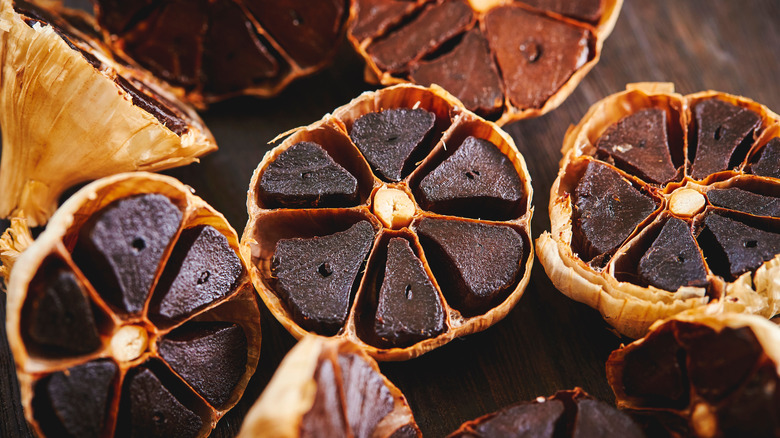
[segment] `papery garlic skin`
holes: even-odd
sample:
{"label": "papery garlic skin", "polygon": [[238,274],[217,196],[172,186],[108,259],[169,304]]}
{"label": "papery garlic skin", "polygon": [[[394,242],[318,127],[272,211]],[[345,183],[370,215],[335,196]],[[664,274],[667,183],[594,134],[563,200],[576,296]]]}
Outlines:
{"label": "papery garlic skin", "polygon": [[63,191],[74,184],[125,171],[142,170],[156,171],[191,163],[200,155],[216,149],[214,138],[192,110],[185,115],[192,120],[188,130],[180,136],[167,128],[151,114],[133,104],[131,96],[112,81],[115,76],[130,72],[121,67],[97,69],[60,37],[52,26],[35,23],[31,28],[15,10],[11,0],[0,0],[0,122],[3,150],[0,176],[0,217],[7,217],[23,210],[31,226],[43,225],[56,209],[57,201]]}

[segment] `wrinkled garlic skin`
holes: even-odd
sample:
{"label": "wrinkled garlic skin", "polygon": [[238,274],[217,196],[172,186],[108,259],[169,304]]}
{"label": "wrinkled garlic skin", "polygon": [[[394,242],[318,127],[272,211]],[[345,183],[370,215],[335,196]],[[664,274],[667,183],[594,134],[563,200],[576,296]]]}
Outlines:
{"label": "wrinkled garlic skin", "polygon": [[[702,230],[704,217],[715,207],[707,194],[713,189],[734,187],[768,187],[769,195],[775,194],[776,179],[752,174],[751,166],[755,166],[762,147],[780,132],[780,117],[764,106],[745,98],[712,91],[684,96],[674,93],[673,84],[657,83],[640,83],[627,85],[627,91],[610,96],[593,105],[577,126],[569,130],[564,140],[561,170],[551,189],[550,205],[551,231],[543,233],[537,240],[537,251],[548,275],[561,292],[598,310],[607,322],[624,335],[633,338],[643,337],[653,323],[684,311],[705,306],[716,312],[728,311],[755,314],[770,317],[780,312],[780,282],[780,254],[757,267],[730,278],[708,269],[706,288],[699,285],[682,286],[675,292],[626,280],[616,266],[620,258],[629,261],[638,250],[632,249],[643,241],[653,242],[647,236],[667,216],[692,221],[694,230]],[[567,169],[573,169],[583,162],[601,162],[596,146],[603,133],[625,117],[649,108],[664,108],[671,116],[666,126],[687,127],[687,136],[682,131],[675,134],[683,146],[671,146],[671,154],[678,147],[682,152],[682,165],[686,170],[664,183],[653,183],[641,176],[632,176],[655,194],[656,210],[611,254],[612,258],[601,267],[577,253],[574,243],[575,238],[573,189],[569,192],[577,176],[567,175]],[[693,160],[688,144],[691,136],[696,137],[694,107],[699,103],[715,99],[755,112],[760,119],[759,126],[748,136],[749,148],[736,166],[698,180],[689,175]],[[610,165],[630,175],[631,171],[617,164]],[[777,221],[771,218],[759,218],[757,214],[751,221]],[[707,198],[707,205],[702,205],[703,198]]]}
{"label": "wrinkled garlic skin", "polygon": [[607,362],[607,378],[616,396],[617,406],[643,416],[653,416],[675,436],[693,436],[703,438],[726,436],[778,436],[780,428],[780,327],[758,316],[732,313],[714,314],[704,307],[681,313],[670,319],[653,325],[650,332],[643,338],[612,352]]}
{"label": "wrinkled garlic skin", "polygon": [[9,280],[11,270],[16,260],[26,248],[30,246],[34,240],[29,227],[27,225],[27,221],[22,218],[16,217],[11,219],[9,228],[6,229],[0,237],[0,274],[7,285]]}
{"label": "wrinkled garlic skin", "polygon": [[265,390],[247,413],[238,436],[245,438],[296,438],[322,436],[368,436],[376,438],[398,437],[422,437],[406,399],[399,389],[380,373],[377,363],[357,345],[349,341],[322,337],[315,335],[307,335],[285,356]]}
{"label": "wrinkled garlic skin", "polygon": [[[0,169],[0,218],[24,212],[31,227],[45,224],[56,208],[58,198],[65,189],[77,183],[125,171],[141,170],[156,171],[192,163],[199,156],[216,149],[215,140],[195,112],[180,104],[147,73],[117,64],[110,59],[110,53],[95,41],[73,29],[68,29],[68,34],[77,34],[73,41],[80,49],[73,50],[53,27],[38,21],[30,21],[31,25],[15,10],[13,0],[0,0],[0,69],[0,121],[3,151]],[[158,95],[169,101],[166,106],[173,106],[187,128],[179,135],[167,128],[153,115],[133,103],[133,97],[113,80],[118,76],[143,82]],[[101,65],[100,71],[82,55],[81,50],[88,51]]]}

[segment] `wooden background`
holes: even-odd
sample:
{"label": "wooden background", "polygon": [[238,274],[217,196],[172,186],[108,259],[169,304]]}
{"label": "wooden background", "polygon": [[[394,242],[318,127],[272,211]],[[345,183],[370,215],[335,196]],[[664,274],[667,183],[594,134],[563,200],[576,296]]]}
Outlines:
{"label": "wooden background", "polygon": [[[533,179],[535,214],[532,225],[534,238],[550,226],[547,211],[549,188],[557,173],[561,142],[568,125],[578,122],[590,105],[609,94],[623,90],[626,83],[642,81],[671,81],[682,94],[711,89],[744,95],[780,112],[780,0],[627,0],[612,35],[606,40],[601,61],[560,108],[539,119],[517,122],[506,127],[526,159]],[[455,430],[461,423],[515,402],[550,395],[557,390],[579,386],[598,398],[613,403],[614,397],[606,382],[604,366],[608,354],[622,342],[611,332],[596,311],[566,298],[555,289],[537,261],[526,293],[506,319],[484,332],[455,341],[412,361],[381,364],[382,371],[405,393],[423,433],[429,437],[441,437]],[[240,234],[246,223],[245,195],[252,171],[270,146],[266,142],[292,127],[309,124],[366,90],[375,88],[363,82],[361,61],[344,45],[332,67],[313,77],[296,82],[278,97],[267,101],[245,98],[218,104],[202,115],[219,142],[220,150],[202,159],[202,163],[167,172],[195,188],[198,194],[226,216]],[[213,437],[229,437],[238,433],[243,416],[262,391],[285,353],[296,342],[265,309],[262,322],[263,338],[260,365],[240,403],[217,425]],[[5,329],[0,327],[0,434],[4,437],[32,436],[22,414],[13,362],[6,343]],[[65,3],[86,6],[89,0],[72,0]],[[0,299],[0,318],[5,316],[5,303]]]}

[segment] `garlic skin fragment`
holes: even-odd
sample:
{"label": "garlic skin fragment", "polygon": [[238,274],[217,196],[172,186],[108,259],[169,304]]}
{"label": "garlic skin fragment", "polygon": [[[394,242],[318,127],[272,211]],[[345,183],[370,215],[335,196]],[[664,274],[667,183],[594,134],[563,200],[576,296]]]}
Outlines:
{"label": "garlic skin fragment", "polygon": [[0,237],[0,277],[8,284],[11,270],[16,261],[23,251],[33,243],[34,239],[28,226],[26,220],[22,217],[15,217],[11,219],[11,224],[3,233]]}
{"label": "garlic skin fragment", "polygon": [[[31,28],[14,9],[12,0],[0,0],[0,122],[3,152],[0,167],[0,217],[9,217],[23,210],[31,227],[45,224],[56,208],[58,199],[64,190],[75,184],[122,172],[137,170],[157,171],[194,162],[198,156],[216,149],[214,138],[193,110],[185,110],[189,128],[180,136],[168,129],[151,114],[133,104],[131,96],[114,82],[115,76],[130,72],[114,70],[112,61],[106,60],[104,69],[98,70],[60,37],[52,26],[37,23]],[[147,75],[140,71],[132,73],[148,81]],[[103,60],[104,56],[96,50],[94,54]],[[154,89],[167,98],[162,90]]]}

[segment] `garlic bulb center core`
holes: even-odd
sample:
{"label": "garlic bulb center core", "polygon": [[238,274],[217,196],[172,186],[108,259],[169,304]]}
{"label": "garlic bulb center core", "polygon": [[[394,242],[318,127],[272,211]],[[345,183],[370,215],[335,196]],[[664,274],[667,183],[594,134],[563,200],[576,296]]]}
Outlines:
{"label": "garlic bulb center core", "polygon": [[671,194],[670,205],[670,210],[674,215],[684,217],[691,217],[702,211],[706,203],[705,196],[695,189],[687,188],[681,188],[676,190]]}
{"label": "garlic bulb center core", "polygon": [[406,192],[394,188],[382,187],[376,193],[374,197],[373,210],[374,213],[386,227],[393,229],[399,229],[408,226],[411,222],[415,212],[415,205]]}
{"label": "garlic bulb center core", "polygon": [[113,355],[117,360],[124,362],[132,361],[138,358],[146,351],[148,343],[148,337],[147,330],[141,326],[133,325],[125,325],[115,332],[111,340],[110,344]]}

